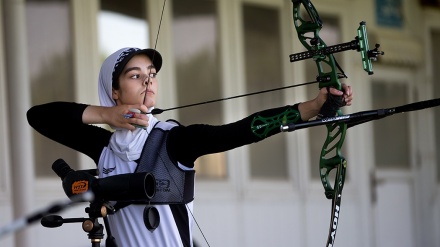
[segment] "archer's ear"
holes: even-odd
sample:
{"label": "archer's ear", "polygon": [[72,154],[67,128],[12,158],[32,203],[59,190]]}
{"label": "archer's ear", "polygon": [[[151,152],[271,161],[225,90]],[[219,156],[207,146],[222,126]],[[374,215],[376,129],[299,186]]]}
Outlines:
{"label": "archer's ear", "polygon": [[119,99],[119,91],[113,88],[112,89],[112,97],[114,101],[115,99],[115,101]]}

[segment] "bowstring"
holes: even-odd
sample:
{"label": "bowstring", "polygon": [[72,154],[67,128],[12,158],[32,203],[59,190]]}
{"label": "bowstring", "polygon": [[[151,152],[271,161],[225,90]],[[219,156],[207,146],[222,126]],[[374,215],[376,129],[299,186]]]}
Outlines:
{"label": "bowstring", "polygon": [[[157,50],[156,51],[157,47],[158,41],[161,25],[163,18],[164,9],[165,9],[166,0],[164,0],[164,4],[163,4],[159,21],[158,29],[156,35],[155,43],[154,45],[154,49],[153,58],[152,56],[151,60],[154,66],[154,61]],[[144,97],[144,101],[142,102],[145,102],[147,95],[147,93],[145,93]],[[149,84],[149,80],[151,80],[151,78],[148,78],[147,86],[147,88]],[[151,72],[152,67],[149,67],[149,75]]]}
{"label": "bowstring", "polygon": [[[166,0],[164,0],[160,17],[159,24],[157,32],[156,37],[154,48],[154,51],[152,61],[153,63],[156,52],[161,25],[163,19],[164,9],[165,11]],[[191,215],[191,216],[196,224],[204,239],[207,245],[210,247],[210,245],[205,235],[200,226],[193,213],[189,207],[187,203],[184,204]],[[175,186],[178,190],[182,197],[183,197],[183,194],[173,177],[172,177],[170,172],[166,166],[164,166],[166,169],[169,175]],[[158,153],[159,158],[163,161],[161,162],[164,163],[160,153]],[[147,94],[145,94],[144,98],[144,102],[145,102],[145,98]]]}
{"label": "bowstring", "polygon": [[297,84],[286,86],[276,88],[265,90],[249,93],[247,93],[239,95],[227,97],[218,99],[205,101],[186,105],[180,106],[164,109],[157,108],[153,109],[150,113],[154,115],[160,114],[166,111],[174,110],[191,107],[207,104],[234,99],[239,98],[261,94],[276,91],[292,88],[309,85],[314,84],[320,82],[316,80],[315,81],[311,81],[299,84]]}
{"label": "bowstring", "polygon": [[[205,241],[209,247],[210,247],[210,245],[205,236],[205,235],[202,230],[193,213],[189,207],[187,203],[185,203],[185,205],[187,209],[190,213],[193,219],[201,233]],[[169,171],[167,166],[165,165],[164,166],[165,168],[174,184],[174,185],[177,189],[182,197],[183,199],[183,193],[180,189],[173,177],[171,175],[170,171]],[[163,159],[162,158],[161,154],[158,152],[157,151],[158,156],[164,165],[165,163]]]}

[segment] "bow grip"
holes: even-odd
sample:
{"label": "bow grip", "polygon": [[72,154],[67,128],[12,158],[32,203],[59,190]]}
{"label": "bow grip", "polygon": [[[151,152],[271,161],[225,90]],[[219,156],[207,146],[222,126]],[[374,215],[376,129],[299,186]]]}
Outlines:
{"label": "bow grip", "polygon": [[340,107],[344,106],[345,102],[343,96],[337,96],[330,93],[330,88],[326,87],[328,94],[326,102],[322,106],[318,115],[318,118],[323,119],[321,118],[332,117],[336,115]]}

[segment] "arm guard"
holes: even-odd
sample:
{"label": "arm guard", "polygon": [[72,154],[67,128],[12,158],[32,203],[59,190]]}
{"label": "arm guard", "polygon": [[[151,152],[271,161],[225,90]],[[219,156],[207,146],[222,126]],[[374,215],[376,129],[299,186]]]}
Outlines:
{"label": "arm guard", "polygon": [[283,108],[281,112],[279,110],[275,112],[270,110],[261,112],[256,114],[253,119],[251,123],[251,129],[254,135],[261,139],[263,139],[280,132],[280,126],[289,123],[296,123],[302,121],[300,113],[298,109],[298,104],[294,105]]}

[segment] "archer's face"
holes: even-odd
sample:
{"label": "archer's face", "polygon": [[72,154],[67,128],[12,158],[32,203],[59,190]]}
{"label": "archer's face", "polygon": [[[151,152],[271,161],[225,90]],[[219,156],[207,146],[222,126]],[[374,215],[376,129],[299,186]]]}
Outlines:
{"label": "archer's face", "polygon": [[116,101],[117,105],[128,104],[143,104],[149,108],[153,107],[156,102],[156,97],[158,85],[157,86],[156,70],[148,56],[141,54],[135,56],[127,63],[119,77],[119,89],[117,90],[113,89],[112,97]]}

